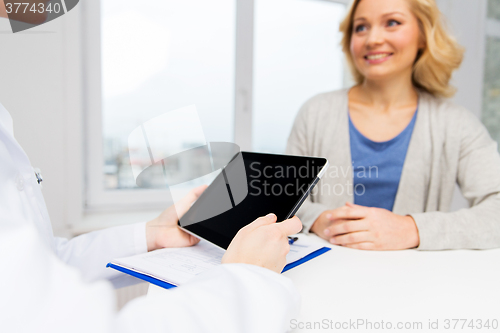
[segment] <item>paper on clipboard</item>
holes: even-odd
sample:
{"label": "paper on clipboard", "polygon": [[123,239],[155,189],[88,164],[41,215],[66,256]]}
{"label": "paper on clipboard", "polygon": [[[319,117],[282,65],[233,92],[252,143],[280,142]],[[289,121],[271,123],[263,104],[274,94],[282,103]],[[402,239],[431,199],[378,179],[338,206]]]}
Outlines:
{"label": "paper on clipboard", "polygon": [[[183,248],[168,248],[158,250],[144,254],[114,260],[112,264],[120,266],[174,285],[180,285],[188,281],[197,275],[221,264],[221,260],[225,251],[206,241],[202,240],[195,246]],[[302,243],[300,241],[290,245],[290,253],[287,256],[287,264],[293,263],[322,248],[324,245],[313,243],[314,244]]]}

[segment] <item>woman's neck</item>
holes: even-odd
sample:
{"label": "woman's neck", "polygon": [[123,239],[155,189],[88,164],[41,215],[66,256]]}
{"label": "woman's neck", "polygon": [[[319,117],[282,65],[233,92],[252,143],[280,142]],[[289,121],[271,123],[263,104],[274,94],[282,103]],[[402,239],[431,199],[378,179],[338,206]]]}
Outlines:
{"label": "woman's neck", "polygon": [[358,102],[371,105],[373,108],[383,112],[387,112],[390,110],[401,108],[416,104],[418,100],[418,95],[416,90],[411,81],[411,78],[403,77],[398,78],[382,80],[366,80],[361,84],[355,87],[356,88],[352,97]]}

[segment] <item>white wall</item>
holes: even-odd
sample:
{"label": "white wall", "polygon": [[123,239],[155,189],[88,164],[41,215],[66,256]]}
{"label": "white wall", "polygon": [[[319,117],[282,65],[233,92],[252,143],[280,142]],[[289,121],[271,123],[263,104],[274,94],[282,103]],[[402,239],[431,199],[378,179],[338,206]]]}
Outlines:
{"label": "white wall", "polygon": [[437,0],[438,6],[445,15],[449,26],[461,45],[466,47],[464,60],[460,68],[453,76],[452,84],[459,89],[453,100],[457,103],[462,105],[479,116],[482,108],[483,72],[485,53],[485,39],[487,0]]}
{"label": "white wall", "polygon": [[[80,5],[62,17],[24,33],[11,34],[8,21],[0,18],[0,101],[11,113],[14,119],[16,137],[30,157],[33,166],[41,168],[44,178],[43,191],[56,234],[66,234],[68,225],[77,223],[82,216],[83,188],[83,161],[84,141],[82,136],[83,130],[83,94],[82,90],[80,20],[82,6]],[[454,84],[460,90],[454,100],[479,114],[481,106],[484,48],[484,20],[486,9],[486,0],[437,0],[441,9],[448,18],[459,40],[467,49],[464,63],[454,77]],[[464,204],[458,200],[457,205]]]}

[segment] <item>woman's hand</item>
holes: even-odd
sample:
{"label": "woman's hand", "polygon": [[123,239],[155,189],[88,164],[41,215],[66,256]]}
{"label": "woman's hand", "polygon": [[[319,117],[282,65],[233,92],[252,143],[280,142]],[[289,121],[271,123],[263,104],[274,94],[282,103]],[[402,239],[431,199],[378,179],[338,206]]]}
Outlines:
{"label": "woman's hand", "polygon": [[199,242],[199,239],[185,232],[177,226],[177,222],[188,210],[206,188],[208,186],[204,185],[191,190],[186,196],[170,207],[161,213],[158,217],[151,221],[147,222],[146,227],[146,235],[148,251],[152,251],[160,248],[171,247],[183,247],[195,245]]}
{"label": "woman's hand", "polygon": [[267,216],[259,218],[241,229],[239,231],[232,241],[222,259],[222,263],[243,263],[250,264],[262,267],[281,273],[286,264],[286,256],[290,249],[288,236],[299,232],[302,228],[302,224],[298,218],[294,217],[279,223],[276,223],[277,218],[275,214],[268,214]]}
{"label": "woman's hand", "polygon": [[314,233],[320,237],[328,241],[330,240],[330,237],[326,235],[324,231],[329,227],[330,227],[334,220],[334,215],[335,217],[338,213],[336,212],[347,209],[347,206],[343,206],[332,210],[328,210],[323,212],[316,220],[313,224],[310,230],[310,231]]}
{"label": "woman's hand", "polygon": [[419,244],[419,237],[418,230],[412,216],[404,216],[395,214],[385,209],[368,207],[347,203],[346,206],[337,209],[326,211],[316,220],[311,230],[316,233],[321,237],[328,240],[333,244],[339,245],[352,248],[370,250],[397,250],[417,247]]}

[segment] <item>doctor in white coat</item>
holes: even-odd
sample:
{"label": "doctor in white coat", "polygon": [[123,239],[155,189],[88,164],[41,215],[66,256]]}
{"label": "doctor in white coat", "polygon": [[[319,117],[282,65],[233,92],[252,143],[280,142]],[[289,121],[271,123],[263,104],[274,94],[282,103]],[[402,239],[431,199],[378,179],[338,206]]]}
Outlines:
{"label": "doctor in white coat", "polygon": [[[223,332],[283,332],[288,330],[290,321],[298,313],[299,297],[290,280],[278,274],[285,265],[285,256],[289,249],[287,236],[301,231],[301,223],[296,217],[276,225],[276,217],[272,214],[257,220],[240,231],[231,244],[223,258],[224,264],[199,276],[190,282],[155,299],[139,298],[131,302],[118,314],[115,308],[116,300],[110,280],[116,284],[118,279],[125,276],[104,266],[112,259],[137,254],[163,247],[193,246],[198,240],[178,229],[176,211],[185,212],[201,193],[203,188],[196,189],[185,198],[152,221],[90,233],[70,240],[54,237],[46,206],[35,174],[28,158],[14,137],[12,117],[0,103],[0,332]],[[45,19],[44,13],[38,16],[30,15],[15,18],[30,23],[42,23]],[[4,2],[0,0],[0,17],[6,17]],[[31,3],[47,2],[47,0],[27,0]]]}
{"label": "doctor in white coat", "polygon": [[[278,274],[285,265],[285,256],[289,249],[287,235],[300,232],[301,224],[297,217],[276,225],[276,216],[272,214],[257,220],[240,231],[231,244],[223,258],[223,265],[199,276],[194,280],[156,299],[140,298],[129,303],[120,313],[116,313],[113,287],[103,279],[114,280],[122,274],[104,267],[111,259],[137,254],[163,247],[190,246],[198,241],[177,227],[177,211],[172,206],[153,221],[99,231],[79,236],[70,240],[54,237],[50,221],[37,178],[28,158],[14,137],[12,117],[0,103],[0,331],[5,332],[169,332],[285,332],[298,311],[299,297],[290,280]],[[180,214],[186,211],[204,189],[199,187],[175,205]]]}

